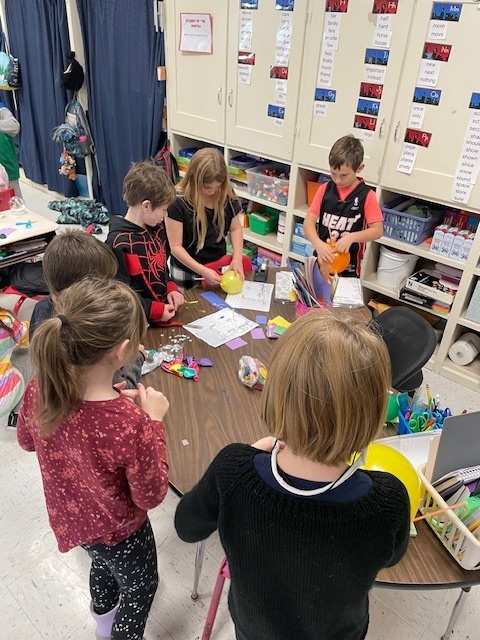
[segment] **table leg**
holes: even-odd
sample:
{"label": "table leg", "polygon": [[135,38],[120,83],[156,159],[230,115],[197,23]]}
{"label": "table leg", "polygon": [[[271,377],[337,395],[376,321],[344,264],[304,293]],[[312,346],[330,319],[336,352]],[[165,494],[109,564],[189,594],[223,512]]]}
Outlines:
{"label": "table leg", "polygon": [[459,597],[456,602],[453,608],[451,616],[446,630],[444,635],[442,636],[441,640],[450,640],[455,625],[460,615],[462,610],[465,603],[466,598],[472,587],[465,587],[461,589]]}
{"label": "table leg", "polygon": [[194,580],[193,587],[191,595],[192,600],[198,600],[198,586],[201,574],[204,559],[205,547],[206,541],[204,540],[197,543],[195,560],[194,573]]}

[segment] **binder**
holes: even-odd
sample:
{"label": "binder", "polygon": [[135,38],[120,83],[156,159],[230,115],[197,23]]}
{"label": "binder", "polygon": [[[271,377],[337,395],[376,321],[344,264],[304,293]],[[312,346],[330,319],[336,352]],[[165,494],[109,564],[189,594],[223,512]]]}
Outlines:
{"label": "binder", "polygon": [[445,418],[443,428],[438,443],[438,449],[433,468],[432,477],[432,483],[449,473],[458,469],[480,465],[480,412],[473,412]]}

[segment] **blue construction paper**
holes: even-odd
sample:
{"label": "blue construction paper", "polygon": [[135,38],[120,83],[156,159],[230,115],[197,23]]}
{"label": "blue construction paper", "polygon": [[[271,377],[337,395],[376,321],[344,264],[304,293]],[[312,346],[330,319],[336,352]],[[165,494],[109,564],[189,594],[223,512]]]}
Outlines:
{"label": "blue construction paper", "polygon": [[207,291],[199,294],[205,299],[213,306],[218,309],[225,308],[232,308],[222,298],[212,291]]}
{"label": "blue construction paper", "polygon": [[256,318],[256,323],[259,324],[267,324],[267,316],[263,315],[257,315]]}

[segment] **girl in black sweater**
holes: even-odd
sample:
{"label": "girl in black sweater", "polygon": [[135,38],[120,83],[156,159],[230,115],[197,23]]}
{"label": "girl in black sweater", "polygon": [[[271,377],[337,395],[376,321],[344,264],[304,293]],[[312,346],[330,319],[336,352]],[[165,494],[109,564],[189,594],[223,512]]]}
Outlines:
{"label": "girl in black sweater", "polygon": [[[409,537],[409,499],[404,485],[389,473],[360,471],[363,461],[361,453],[378,434],[385,414],[390,374],[389,356],[382,340],[366,327],[339,320],[329,313],[313,312],[296,321],[279,341],[267,378],[262,400],[262,416],[272,436],[251,445],[231,444],[218,454],[197,486],[184,496],[178,505],[175,521],[178,534],[184,541],[195,542],[206,538],[218,527],[231,575],[229,606],[239,640],[363,640],[368,630],[368,594],[380,569],[397,563],[406,551]],[[356,461],[348,466],[353,454]]]}

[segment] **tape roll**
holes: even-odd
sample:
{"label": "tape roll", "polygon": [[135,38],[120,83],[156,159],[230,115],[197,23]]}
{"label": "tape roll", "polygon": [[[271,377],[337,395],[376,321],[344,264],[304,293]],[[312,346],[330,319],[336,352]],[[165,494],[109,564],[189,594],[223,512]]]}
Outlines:
{"label": "tape roll", "polygon": [[450,347],[448,354],[449,358],[456,364],[463,366],[470,364],[477,356],[480,352],[480,337],[473,333],[466,333]]}

